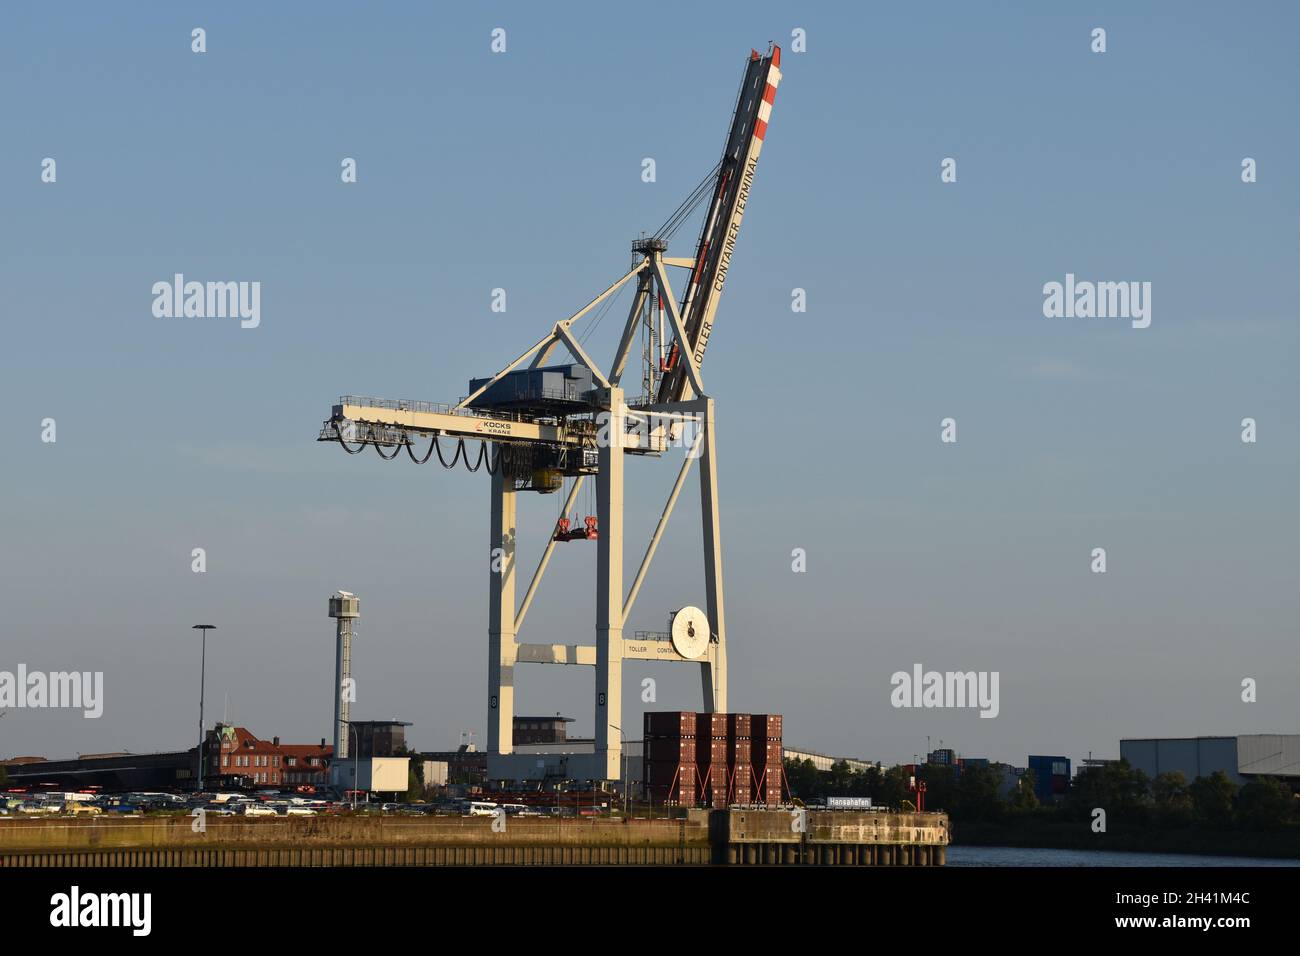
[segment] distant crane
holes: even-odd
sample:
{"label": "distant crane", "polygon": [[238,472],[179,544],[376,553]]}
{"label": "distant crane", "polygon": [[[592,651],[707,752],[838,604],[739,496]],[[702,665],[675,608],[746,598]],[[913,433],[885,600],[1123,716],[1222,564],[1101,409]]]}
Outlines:
{"label": "distant crane", "polygon": [[[521,781],[537,773],[533,756],[513,754],[515,665],[527,663],[595,666],[595,752],[588,766],[576,754],[569,763],[571,777],[596,780],[618,779],[622,749],[622,664],[624,660],[679,661],[700,665],[704,711],[727,710],[726,642],[713,399],[704,388],[701,367],[733,256],[780,79],[780,48],[773,44],[766,54],[750,51],[722,158],[658,231],[633,241],[634,267],[490,378],[470,380],[469,394],[454,405],[345,396],[333,408],[318,437],[357,455],[369,444],[388,461],[405,449],[411,460],[424,464],[435,454],[445,468],[487,469],[491,477],[488,727],[488,779]],[[706,611],[685,607],[671,617],[668,632],[637,632],[627,640],[623,630],[683,485],[695,459],[699,458]],[[596,644],[521,644],[516,640],[557,543],[575,540],[597,541]],[[623,539],[625,455],[658,456],[679,442],[689,448],[630,588],[624,591]],[[516,496],[519,491],[550,493],[560,490],[571,479],[560,518],[517,608]],[[615,353],[605,373],[587,353],[571,327],[635,277],[637,289]],[[667,258],[668,239],[707,201],[694,257]],[[587,477],[595,477],[597,512],[578,528],[567,518]],[[637,341],[642,344],[640,395],[629,398],[622,381]],[[680,299],[675,296],[666,267],[689,270]],[[546,365],[559,345],[571,354],[574,365]],[[466,440],[481,442],[473,466]],[[453,441],[450,463],[443,453],[441,438]],[[417,457],[416,439],[429,441]]]}

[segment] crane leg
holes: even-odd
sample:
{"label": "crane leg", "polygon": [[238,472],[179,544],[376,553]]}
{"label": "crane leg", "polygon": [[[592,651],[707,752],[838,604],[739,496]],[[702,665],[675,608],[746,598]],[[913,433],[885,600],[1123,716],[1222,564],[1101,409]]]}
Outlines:
{"label": "crane leg", "polygon": [[702,678],[705,684],[704,705],[706,710],[713,712],[727,712],[727,669],[723,579],[715,435],[715,407],[713,399],[706,399],[700,454],[701,506],[706,598],[706,610],[714,642],[709,662],[702,665]]}
{"label": "crane leg", "polygon": [[609,388],[608,439],[599,449],[599,471],[596,479],[600,530],[598,541],[596,615],[595,760],[594,776],[618,780],[621,776],[622,731],[623,593],[623,534],[624,452],[621,444],[624,431],[624,392],[620,387]]}
{"label": "crane leg", "polygon": [[[517,648],[515,628],[516,530],[517,494],[502,462],[491,481],[491,502],[489,616],[489,654],[488,753],[506,754],[513,752],[514,676]],[[500,454],[500,445],[493,450]]]}

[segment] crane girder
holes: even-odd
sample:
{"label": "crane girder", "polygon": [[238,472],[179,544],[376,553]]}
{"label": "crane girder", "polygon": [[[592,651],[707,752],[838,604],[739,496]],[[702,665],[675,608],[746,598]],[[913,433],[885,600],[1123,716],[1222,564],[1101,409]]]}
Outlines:
{"label": "crane girder", "polygon": [[[692,275],[682,294],[680,313],[685,329],[685,340],[679,333],[674,340],[669,369],[659,385],[659,401],[688,399],[695,390],[690,379],[697,377],[712,331],[715,317],[745,211],[780,79],[780,48],[774,45],[765,57],[753,52],[747,64],[733,119],[708,210],[699,237]],[[694,357],[694,370],[686,368],[681,361],[683,351]]]}

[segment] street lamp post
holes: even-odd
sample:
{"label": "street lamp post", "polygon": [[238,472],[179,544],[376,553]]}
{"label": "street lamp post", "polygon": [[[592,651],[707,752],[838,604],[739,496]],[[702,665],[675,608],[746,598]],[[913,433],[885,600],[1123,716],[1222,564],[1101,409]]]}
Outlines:
{"label": "street lamp post", "polygon": [[212,625],[202,624],[204,625],[195,625],[191,628],[200,630],[202,635],[201,646],[201,674],[200,697],[200,713],[198,751],[198,791],[203,791],[204,779],[203,753],[204,749],[204,708],[206,645],[206,636],[208,631],[216,628]]}
{"label": "street lamp post", "polygon": [[[359,780],[359,738],[358,733],[352,725],[350,720],[345,722],[348,726],[349,735],[353,742],[353,754],[354,762],[352,792],[352,810],[355,811],[356,807],[356,796]],[[337,759],[337,753],[334,758]]]}
{"label": "street lamp post", "polygon": [[357,789],[359,785],[359,736],[349,721],[349,730],[354,742],[353,804],[352,808],[355,812],[356,804]]}

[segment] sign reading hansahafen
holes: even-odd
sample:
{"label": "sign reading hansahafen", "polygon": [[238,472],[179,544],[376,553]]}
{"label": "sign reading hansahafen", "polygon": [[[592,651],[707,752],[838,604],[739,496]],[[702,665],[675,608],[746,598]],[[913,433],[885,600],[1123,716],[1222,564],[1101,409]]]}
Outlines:
{"label": "sign reading hansahafen", "polygon": [[826,796],[826,809],[872,809],[872,798],[868,797],[838,796]]}

